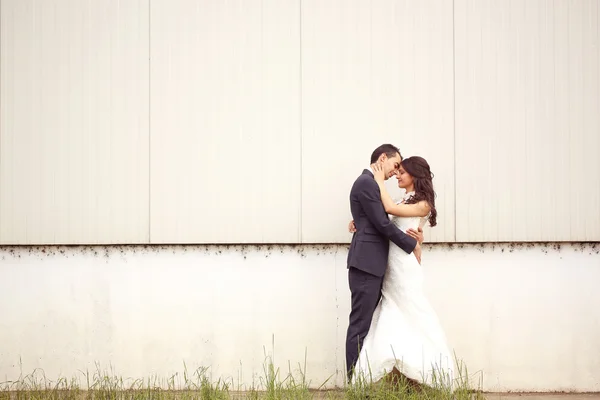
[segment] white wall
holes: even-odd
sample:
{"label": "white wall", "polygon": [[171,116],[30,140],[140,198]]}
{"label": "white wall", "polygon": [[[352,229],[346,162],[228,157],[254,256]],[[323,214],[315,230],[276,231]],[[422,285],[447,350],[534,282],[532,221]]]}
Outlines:
{"label": "white wall", "polygon": [[432,242],[525,241],[600,241],[600,125],[599,4],[594,0],[509,2],[501,0],[382,0],[377,2],[328,0],[214,1],[173,0],[88,2],[47,0],[1,0],[0,11],[0,244],[246,243],[347,243],[345,227],[349,217],[348,190],[367,163],[372,150],[385,141],[399,145],[404,156],[420,154],[431,162],[438,194],[439,227],[426,233]]}
{"label": "white wall", "polygon": [[67,244],[76,243],[146,243],[149,239],[149,109],[148,10],[146,1],[136,0],[123,2],[116,0],[83,2],[77,1],[2,0],[0,7],[0,242],[12,244],[47,243]]}
{"label": "white wall", "polygon": [[[19,378],[21,360],[24,375],[42,367],[48,378],[80,376],[79,370],[95,371],[94,361],[108,370],[111,363],[118,375],[127,378],[169,377],[175,372],[183,372],[183,361],[191,371],[200,366],[211,366],[214,378],[230,377],[237,386],[241,364],[242,384],[252,384],[253,374],[262,375],[263,345],[271,355],[272,334],[275,339],[275,361],[286,374],[289,360],[293,367],[304,363],[304,351],[308,351],[307,376],[316,387],[334,374],[333,384],[343,384],[345,332],[349,307],[345,246],[329,245],[277,246],[223,246],[0,247],[0,381]],[[555,244],[449,245],[428,245],[424,257],[427,293],[447,333],[449,342],[473,374],[483,370],[483,389],[494,391],[600,391],[597,372],[600,368],[600,298],[597,293],[597,283],[600,279],[600,246],[596,244]]]}
{"label": "white wall", "polygon": [[231,2],[183,0],[160,0],[151,2],[150,35],[151,67],[151,243],[296,243],[300,242],[301,172],[300,87],[300,33],[299,2],[294,0],[260,2],[240,0]]}
{"label": "white wall", "polygon": [[519,2],[501,1],[459,0],[455,2],[456,117],[456,241],[600,241],[600,75],[600,3],[596,1],[549,1],[537,0]]}

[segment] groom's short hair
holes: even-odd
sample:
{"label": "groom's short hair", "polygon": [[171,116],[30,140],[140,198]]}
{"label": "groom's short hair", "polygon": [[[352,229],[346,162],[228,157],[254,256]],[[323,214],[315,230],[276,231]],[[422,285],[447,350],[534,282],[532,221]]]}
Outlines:
{"label": "groom's short hair", "polygon": [[395,156],[396,154],[400,155],[401,160],[402,159],[402,155],[397,147],[391,144],[383,144],[374,150],[371,156],[371,164],[375,163],[380,156],[380,155],[385,153],[387,157],[391,158]]}

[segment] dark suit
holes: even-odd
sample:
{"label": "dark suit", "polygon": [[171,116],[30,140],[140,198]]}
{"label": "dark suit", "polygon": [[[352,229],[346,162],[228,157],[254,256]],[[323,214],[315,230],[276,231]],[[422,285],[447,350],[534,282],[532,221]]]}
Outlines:
{"label": "dark suit", "polygon": [[348,256],[347,264],[349,276],[349,284],[351,292],[351,310],[346,342],[346,358],[348,377],[350,376],[358,357],[360,348],[369,330],[373,314],[380,298],[383,279],[387,266],[389,246],[389,240],[408,253],[412,252],[418,242],[400,230],[391,222],[382,204],[379,187],[375,180],[371,171],[365,169],[362,174],[357,178],[350,192],[350,206],[353,219],[357,230],[353,236]]}

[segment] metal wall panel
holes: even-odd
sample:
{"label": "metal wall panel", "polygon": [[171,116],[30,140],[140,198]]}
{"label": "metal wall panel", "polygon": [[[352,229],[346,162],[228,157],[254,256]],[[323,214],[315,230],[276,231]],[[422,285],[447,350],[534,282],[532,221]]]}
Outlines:
{"label": "metal wall panel", "polygon": [[[0,1],[0,243],[18,244],[89,243],[216,243],[348,242],[349,190],[354,180],[367,165],[371,150],[385,141],[398,145],[404,156],[421,155],[430,161],[435,177],[439,226],[426,232],[426,241],[600,241],[600,69],[599,4],[595,0],[510,2],[494,0],[343,2],[339,0],[199,2],[184,0],[81,2],[76,1],[4,0]],[[387,184],[394,195],[401,195],[392,179]]]}
{"label": "metal wall panel", "polygon": [[4,244],[31,244],[128,243],[147,242],[149,229],[148,123],[149,115],[148,76],[148,2],[139,0],[117,1],[1,0],[0,121],[0,242]]}
{"label": "metal wall panel", "polygon": [[[349,242],[347,224],[350,219],[349,194],[353,182],[369,164],[371,152],[382,143],[392,143],[399,147],[403,156],[420,155],[428,160],[435,175],[434,183],[438,194],[437,205],[439,216],[438,227],[426,232],[426,241],[454,241],[454,178],[452,2],[444,0],[410,1],[386,0],[374,2],[338,0],[304,0],[302,4],[302,242]],[[387,184],[396,196],[401,194],[394,179]]]}
{"label": "metal wall panel", "polygon": [[457,241],[600,241],[600,124],[599,3],[595,1],[549,1],[457,0],[455,4],[456,94],[456,139]]}
{"label": "metal wall panel", "polygon": [[298,242],[300,238],[300,6],[299,0],[237,1],[152,0],[151,8],[151,243],[229,243]]}

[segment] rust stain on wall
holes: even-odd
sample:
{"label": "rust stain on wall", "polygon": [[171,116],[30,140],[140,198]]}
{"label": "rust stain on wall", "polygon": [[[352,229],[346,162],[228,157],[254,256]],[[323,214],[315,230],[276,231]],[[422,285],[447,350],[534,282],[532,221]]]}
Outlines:
{"label": "rust stain on wall", "polygon": [[[238,254],[245,259],[250,255],[256,255],[268,258],[275,254],[293,254],[302,258],[309,256],[331,256],[341,251],[346,252],[349,245],[341,244],[290,244],[246,245],[220,244],[218,245],[105,245],[71,246],[52,245],[38,246],[0,246],[0,260],[18,259],[27,256],[33,256],[42,258],[56,257],[91,256],[109,260],[113,257],[124,257],[128,255],[159,254],[169,253],[183,255],[200,253],[205,255],[220,256]],[[483,253],[508,253],[532,251],[537,251],[544,254],[559,253],[566,250],[593,255],[600,255],[600,242],[552,243],[531,243],[436,243],[424,245],[424,251],[442,251],[451,252],[476,251]]]}

